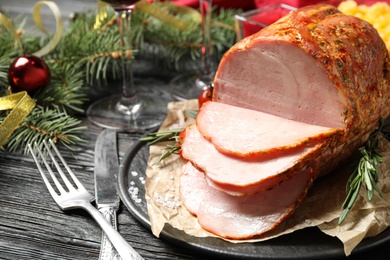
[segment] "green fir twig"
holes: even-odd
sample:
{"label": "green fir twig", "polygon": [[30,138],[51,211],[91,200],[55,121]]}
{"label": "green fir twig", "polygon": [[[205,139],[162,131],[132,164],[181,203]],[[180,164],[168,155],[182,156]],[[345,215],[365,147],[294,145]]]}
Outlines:
{"label": "green fir twig", "polygon": [[27,153],[27,147],[25,144],[37,142],[40,146],[43,140],[51,139],[56,143],[58,142],[72,150],[71,145],[85,141],[79,137],[82,131],[86,130],[86,126],[81,126],[81,121],[77,119],[57,110],[46,107],[36,106],[26,119],[23,124],[18,127],[13,133],[11,137],[5,146],[8,152],[15,152],[22,148],[24,153]]}

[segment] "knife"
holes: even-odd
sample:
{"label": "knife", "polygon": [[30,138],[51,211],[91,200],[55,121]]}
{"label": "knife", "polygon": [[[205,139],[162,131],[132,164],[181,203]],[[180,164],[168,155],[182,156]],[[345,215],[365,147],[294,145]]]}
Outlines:
{"label": "knife", "polygon": [[[117,230],[117,224],[116,211],[118,210],[120,201],[117,189],[117,175],[119,168],[117,149],[117,140],[116,131],[111,129],[105,129],[98,136],[95,146],[95,162],[94,166],[95,182],[95,195],[97,208],[112,226]],[[121,259],[117,252],[103,231],[101,242],[101,247],[99,259],[103,260]]]}

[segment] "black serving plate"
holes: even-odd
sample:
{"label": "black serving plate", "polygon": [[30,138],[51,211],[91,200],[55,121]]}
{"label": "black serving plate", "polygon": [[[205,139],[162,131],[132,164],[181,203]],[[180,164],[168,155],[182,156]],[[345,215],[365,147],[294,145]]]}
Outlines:
{"label": "black serving plate", "polygon": [[[198,252],[223,258],[240,259],[329,259],[344,258],[345,256],[342,243],[336,238],[328,236],[323,233],[317,228],[308,228],[301,230],[269,240],[255,243],[231,243],[218,238],[201,238],[188,235],[182,231],[166,225],[163,230],[160,236],[169,241]],[[135,218],[150,231],[150,224],[145,197],[145,192],[144,181],[147,179],[145,174],[147,161],[149,156],[149,147],[143,142],[136,142],[134,146],[130,148],[125,155],[122,161],[118,178],[119,190],[121,198],[124,204]],[[354,249],[353,255],[355,255],[383,244],[390,241],[390,229],[388,228],[377,236],[365,239]]]}

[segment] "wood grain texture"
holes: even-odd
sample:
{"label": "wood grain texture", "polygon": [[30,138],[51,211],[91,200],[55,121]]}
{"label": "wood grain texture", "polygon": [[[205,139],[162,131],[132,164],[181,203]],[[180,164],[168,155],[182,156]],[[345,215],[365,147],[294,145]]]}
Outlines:
{"label": "wood grain texture", "polygon": [[[100,247],[101,229],[87,213],[81,210],[62,212],[50,196],[32,159],[29,155],[24,156],[16,155],[0,156],[0,259],[18,260],[23,259],[98,259]],[[122,205],[118,213],[118,230],[128,242],[146,259],[214,259],[189,250],[173,243],[156,238],[152,234],[133,218],[129,211]],[[82,118],[88,129],[83,136],[87,142],[79,144],[73,152],[61,149],[64,156],[71,167],[76,173],[79,179],[90,192],[94,192],[93,174],[94,168],[94,146],[97,136],[102,129],[90,124],[86,119]],[[354,260],[383,259],[390,254],[390,244],[388,243],[361,255],[346,258]],[[120,160],[136,139],[140,138],[140,134],[118,133]]]}
{"label": "wood grain texture", "polygon": [[[0,157],[0,259],[97,259],[100,248],[101,229],[88,214],[81,210],[62,212],[50,196],[32,159],[29,155],[23,156],[8,155]],[[181,259],[192,258],[189,252],[156,238],[133,218],[126,208],[122,206],[118,214],[118,227],[120,232],[129,243],[147,259]],[[94,193],[93,172],[94,168],[93,164],[94,142],[101,129],[87,123],[89,128],[85,135],[89,142],[81,145],[71,153],[62,149],[61,150],[68,163],[75,172],[80,180],[90,192]],[[124,134],[119,134],[120,152],[123,155],[132,143],[140,135]]]}

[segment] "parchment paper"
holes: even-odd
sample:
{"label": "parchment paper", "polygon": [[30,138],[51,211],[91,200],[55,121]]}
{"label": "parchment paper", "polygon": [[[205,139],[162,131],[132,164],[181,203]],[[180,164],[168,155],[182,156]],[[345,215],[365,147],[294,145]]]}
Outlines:
{"label": "parchment paper", "polygon": [[[346,183],[352,169],[346,167],[316,180],[310,189],[308,194],[297,209],[294,214],[275,229],[267,233],[259,239],[240,241],[225,240],[233,243],[256,242],[274,238],[303,228],[316,226],[325,234],[336,237],[341,240],[344,246],[345,255],[349,256],[352,251],[364,238],[375,236],[387,228],[390,224],[390,142],[382,140],[381,154],[384,161],[380,164],[380,180],[379,187],[382,192],[382,198],[375,194],[372,201],[367,201],[365,190],[362,190],[356,204],[342,224],[338,226],[338,218],[341,212],[341,206],[346,196],[345,191]],[[185,164],[178,155],[174,154],[158,164],[156,164],[168,144],[163,142],[150,147],[150,155],[147,168],[146,193],[146,200],[153,234],[158,237],[165,225],[168,224],[189,234],[198,237],[215,236],[201,228],[197,221],[196,217],[192,216],[180,203],[179,186],[179,180],[180,168]],[[194,123],[194,119],[186,115],[185,110],[197,110],[198,105],[196,100],[184,102],[173,102],[168,105],[168,115],[160,129],[172,129],[183,128],[190,124]]]}

